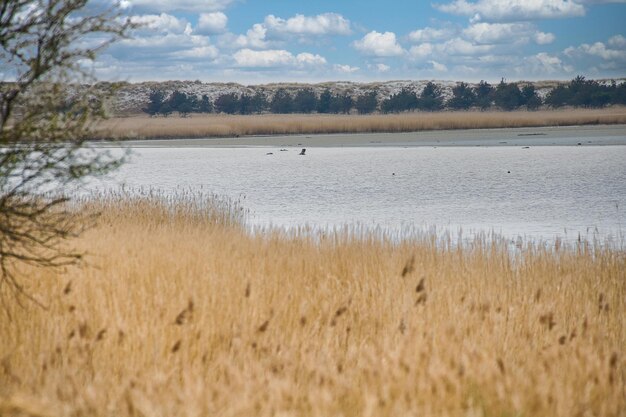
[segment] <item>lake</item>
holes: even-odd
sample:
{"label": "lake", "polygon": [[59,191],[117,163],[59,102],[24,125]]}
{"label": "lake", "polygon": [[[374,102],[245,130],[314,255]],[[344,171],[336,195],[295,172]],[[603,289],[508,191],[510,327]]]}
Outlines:
{"label": "lake", "polygon": [[97,183],[98,190],[115,188],[122,184],[129,188],[154,188],[170,193],[185,190],[213,193],[240,201],[249,212],[248,223],[253,226],[295,227],[305,225],[322,228],[359,224],[369,228],[380,227],[390,231],[431,230],[458,232],[461,228],[465,236],[480,232],[495,232],[513,239],[552,240],[557,237],[571,241],[579,238],[620,239],[626,220],[626,146],[561,146],[425,147],[385,147],[322,147],[308,148],[305,156],[298,155],[300,148],[290,147],[284,152],[278,147],[203,148],[183,147],[135,148],[129,162],[107,180]]}

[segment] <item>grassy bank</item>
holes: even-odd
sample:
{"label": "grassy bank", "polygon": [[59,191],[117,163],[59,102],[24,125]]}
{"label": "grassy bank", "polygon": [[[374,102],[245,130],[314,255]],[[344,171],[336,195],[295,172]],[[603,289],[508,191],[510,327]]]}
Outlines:
{"label": "grassy bank", "polygon": [[25,270],[28,290],[50,307],[46,309],[10,307],[11,320],[0,310],[0,416],[403,416],[625,416],[626,363],[623,348],[626,344],[626,257],[621,249],[579,247],[526,247],[513,254],[506,243],[479,241],[461,248],[434,244],[434,235],[397,244],[380,238],[355,237],[350,231],[306,237],[269,231],[252,235],[231,221],[233,216],[206,216],[190,205],[174,211],[152,201],[109,200],[89,206],[103,213],[99,225],[74,244],[90,254],[86,268],[59,271]]}
{"label": "grassy bank", "polygon": [[354,133],[395,132],[459,129],[532,127],[607,124],[626,124],[626,107],[614,107],[609,109],[593,110],[577,109],[530,112],[523,111],[511,112],[459,112],[413,113],[377,115],[274,115],[270,114],[245,116],[235,115],[194,115],[188,118],[173,116],[166,118],[151,118],[147,116],[139,116],[124,118],[112,118],[102,123],[98,129],[99,137],[120,139],[225,137],[255,135]]}

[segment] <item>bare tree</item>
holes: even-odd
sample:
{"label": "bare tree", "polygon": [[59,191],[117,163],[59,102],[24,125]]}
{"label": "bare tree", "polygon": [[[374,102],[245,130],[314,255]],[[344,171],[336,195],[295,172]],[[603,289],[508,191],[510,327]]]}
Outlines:
{"label": "bare tree", "polygon": [[68,198],[64,192],[87,178],[110,171],[121,163],[121,159],[90,146],[88,140],[92,136],[93,123],[104,116],[105,99],[110,92],[96,86],[93,79],[83,67],[86,62],[93,61],[100,50],[129,32],[132,24],[122,16],[117,5],[104,9],[102,3],[85,0],[0,0],[0,78],[0,118],[0,297],[4,302],[8,295],[14,295],[18,301],[30,295],[24,290],[22,271],[25,266],[56,267],[77,262],[82,256],[65,245],[67,239],[78,234],[84,227],[79,215],[67,205]]}

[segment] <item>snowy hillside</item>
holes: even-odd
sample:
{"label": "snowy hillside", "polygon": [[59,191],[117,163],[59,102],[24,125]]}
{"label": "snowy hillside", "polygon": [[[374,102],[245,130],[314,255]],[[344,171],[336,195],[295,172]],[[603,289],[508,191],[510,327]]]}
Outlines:
{"label": "snowy hillside", "polygon": [[[258,91],[262,91],[270,100],[278,89],[285,89],[294,93],[299,89],[310,88],[314,90],[318,96],[327,88],[334,93],[348,94],[355,98],[369,91],[378,91],[378,99],[383,100],[405,88],[409,88],[419,94],[429,80],[416,81],[399,80],[394,81],[366,83],[346,82],[328,82],[316,84],[304,84],[286,83],[246,86],[234,83],[205,83],[198,81],[176,81],[132,83],[120,83],[114,99],[110,106],[113,113],[119,115],[124,115],[140,113],[147,103],[150,92],[154,90],[160,90],[165,92],[167,97],[176,90],[189,94],[194,94],[199,97],[206,94],[212,102],[221,95],[228,93],[240,94],[245,93],[252,95]],[[452,94],[452,88],[458,83],[454,81],[432,81],[442,88],[444,97],[448,99]],[[541,82],[535,83],[539,96],[543,98],[558,82]],[[470,83],[471,87],[476,85]],[[519,83],[524,85],[529,83]]]}

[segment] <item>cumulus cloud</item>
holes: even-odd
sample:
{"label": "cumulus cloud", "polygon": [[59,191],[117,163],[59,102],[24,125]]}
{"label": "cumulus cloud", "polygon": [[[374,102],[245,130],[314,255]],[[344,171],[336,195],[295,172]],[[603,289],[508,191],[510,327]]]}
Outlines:
{"label": "cumulus cloud", "polygon": [[166,13],[162,13],[158,15],[138,15],[130,17],[132,21],[141,25],[139,29],[134,30],[131,37],[123,39],[109,47],[107,51],[111,59],[126,62],[137,67],[150,64],[154,69],[175,63],[182,64],[182,60],[196,59],[215,60],[219,55],[219,51],[216,46],[212,45],[208,37],[194,33],[190,23],[185,20]]}
{"label": "cumulus cloud", "polygon": [[318,66],[325,65],[327,62],[325,58],[317,54],[305,53],[301,53],[295,56],[296,60],[296,64],[301,65],[307,65]]}
{"label": "cumulus cloud", "polygon": [[236,52],[233,57],[237,66],[242,67],[294,67],[317,66],[325,65],[327,63],[325,58],[317,54],[305,53],[301,53],[294,56],[292,53],[286,50],[265,50],[261,51],[248,49],[243,49]]}
{"label": "cumulus cloud", "polygon": [[131,16],[131,21],[136,24],[140,25],[140,27],[135,33],[148,31],[154,34],[157,33],[183,33],[191,30],[188,22],[187,21],[165,13],[161,13],[160,15],[141,15]]}
{"label": "cumulus cloud", "polygon": [[164,51],[166,52],[201,46],[206,46],[210,43],[207,37],[191,35],[187,33],[179,34],[170,33],[162,36],[148,36],[140,37],[136,36],[129,39],[124,39],[109,48],[110,51],[114,51],[125,50],[127,54],[132,55],[134,50],[138,54],[151,54],[155,55]]}
{"label": "cumulus cloud", "polygon": [[434,71],[439,72],[447,72],[448,70],[447,66],[441,63],[437,62],[433,60],[428,61],[428,63],[432,65]]}
{"label": "cumulus cloud", "polygon": [[404,49],[398,44],[395,33],[391,32],[380,33],[376,31],[371,31],[361,39],[353,42],[353,45],[357,50],[366,55],[384,57],[398,56],[404,54]]}
{"label": "cumulus cloud", "polygon": [[436,44],[424,43],[413,46],[409,49],[408,55],[412,60],[425,62],[429,62],[435,57],[440,60],[449,60],[458,57],[478,56],[490,53],[496,46],[489,44],[484,45],[473,43],[459,37],[456,37],[445,42]]}
{"label": "cumulus cloud", "polygon": [[179,0],[175,1],[167,0],[123,0],[122,7],[126,9],[130,9],[134,11],[146,11],[169,12],[175,11],[200,12],[207,12],[223,10],[236,0]]}
{"label": "cumulus cloud", "polygon": [[378,63],[374,64],[367,64],[367,68],[372,71],[379,73],[385,73],[390,71],[391,67],[390,66],[383,63]]}
{"label": "cumulus cloud", "polygon": [[572,66],[564,64],[562,60],[556,56],[544,52],[525,58],[523,63],[518,68],[520,73],[527,74],[535,74],[540,76],[555,75],[560,75],[573,72],[574,68]]}
{"label": "cumulus cloud", "polygon": [[475,23],[463,30],[463,35],[467,38],[479,44],[488,44],[495,43],[510,42],[518,37],[519,33],[524,33],[528,32],[529,23]]}
{"label": "cumulus cloud", "polygon": [[464,55],[468,56],[475,55],[485,54],[491,51],[495,47],[489,44],[485,45],[478,45],[461,38],[454,38],[449,40],[442,44],[437,45],[437,49],[442,52],[448,55]]}
{"label": "cumulus cloud", "polygon": [[235,47],[242,47],[263,49],[269,47],[270,43],[266,39],[267,29],[261,24],[254,24],[251,29],[249,29],[245,35],[236,36],[233,41],[232,36],[227,36],[223,38],[223,42],[227,43],[230,39]]}
{"label": "cumulus cloud", "polygon": [[443,28],[439,29],[428,27],[424,27],[426,28],[416,30],[409,33],[408,37],[410,41],[415,43],[422,42],[442,41],[454,36],[455,32],[454,30],[447,28]]}
{"label": "cumulus cloud", "polygon": [[257,51],[249,49],[243,49],[236,52],[233,56],[237,65],[244,67],[266,67],[283,66],[292,64],[294,57],[289,51],[283,50],[273,50]]}
{"label": "cumulus cloud", "polygon": [[626,49],[626,38],[621,35],[617,35],[612,37],[608,40],[608,44],[613,47],[616,48],[621,48]]}
{"label": "cumulus cloud", "polygon": [[205,45],[207,46],[194,47],[190,49],[173,52],[171,55],[176,58],[209,59],[216,59],[219,55],[219,50],[215,46],[211,45]]}
{"label": "cumulus cloud", "polygon": [[390,66],[382,63],[379,63],[375,65],[376,70],[379,72],[383,73],[388,72],[391,68]]}
{"label": "cumulus cloud", "polygon": [[[445,72],[452,68],[457,72],[461,68],[483,67],[483,73],[485,67],[498,74],[513,72],[512,68],[516,68],[513,60],[520,60],[523,55],[523,46],[531,42],[543,45],[554,41],[554,34],[539,31],[535,24],[528,22],[475,22],[462,29],[446,28],[440,30],[431,28],[418,29],[410,34],[408,38],[419,42],[409,48],[407,56],[413,63],[418,64],[419,68],[431,70],[438,73]],[[440,40],[426,41],[428,39],[442,39]]]}
{"label": "cumulus cloud", "polygon": [[544,44],[551,43],[554,39],[554,35],[550,33],[546,33],[538,31],[535,25],[529,22],[517,23],[489,23],[482,22],[475,23],[463,30],[463,34],[466,39],[478,44],[492,44],[515,43],[526,43],[531,39],[540,44]]}
{"label": "cumulus cloud", "polygon": [[[570,47],[564,51],[567,56],[574,57],[578,57],[586,55],[588,56],[600,58],[606,61],[626,61],[626,50],[622,49],[613,49],[602,42],[597,42],[592,44],[582,44],[576,48]],[[614,45],[616,42],[614,38]],[[619,42],[618,38],[617,42]]]}
{"label": "cumulus cloud", "polygon": [[605,61],[605,65],[609,62],[611,67],[619,67],[620,63],[622,67],[626,66],[626,38],[621,35],[616,35],[608,39],[607,43],[601,42],[596,42],[592,44],[584,43],[576,47],[568,47],[563,51],[566,56],[573,60],[591,60],[596,61],[599,59]]}
{"label": "cumulus cloud", "polygon": [[266,16],[263,22],[254,24],[244,35],[234,35],[228,32],[220,37],[220,42],[224,47],[262,49],[282,47],[286,40],[294,38],[304,42],[310,41],[311,37],[319,37],[335,35],[346,35],[351,34],[350,22],[341,15],[334,13],[325,13],[314,16],[306,16],[298,14],[293,17],[285,19],[271,15]]}
{"label": "cumulus cloud", "polygon": [[555,39],[555,35],[551,33],[539,32],[535,32],[537,33],[533,34],[533,38],[534,42],[540,45],[543,45],[552,43]]}
{"label": "cumulus cloud", "polygon": [[224,13],[220,12],[215,12],[211,13],[202,13],[199,15],[198,22],[196,29],[198,33],[208,34],[212,34],[223,33],[226,29],[228,21],[228,17]]}
{"label": "cumulus cloud", "polygon": [[294,17],[285,19],[268,14],[263,23],[270,33],[276,34],[297,35],[311,35],[315,36],[336,35],[349,35],[352,33],[350,21],[344,18],[342,15],[334,13],[326,13],[313,16],[305,16],[297,13]]}
{"label": "cumulus cloud", "polygon": [[488,21],[517,21],[541,19],[561,18],[579,16],[583,16],[586,11],[584,5],[579,2],[571,0],[479,0],[475,1],[461,0],[454,0],[453,2],[445,4],[438,4],[434,6],[442,12],[471,17],[473,21],[487,20]]}
{"label": "cumulus cloud", "polygon": [[337,72],[348,74],[356,72],[360,70],[360,69],[361,68],[348,65],[335,64],[333,67]]}
{"label": "cumulus cloud", "polygon": [[210,67],[214,67],[221,58],[220,52],[216,46],[210,44],[209,38],[182,32],[184,33],[173,33],[137,36],[117,42],[107,49],[106,54],[99,57],[92,69],[97,76],[104,79],[149,80],[180,78],[182,73],[185,78],[198,77]]}
{"label": "cumulus cloud", "polygon": [[409,49],[409,54],[412,58],[420,60],[430,56],[434,53],[434,48],[432,44],[428,43],[423,43],[419,45],[413,46]]}

